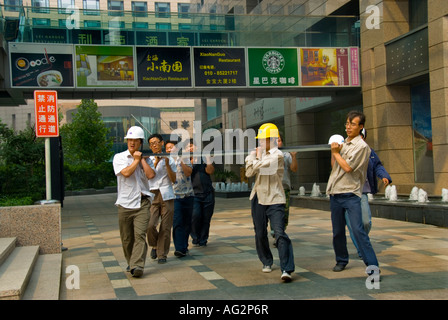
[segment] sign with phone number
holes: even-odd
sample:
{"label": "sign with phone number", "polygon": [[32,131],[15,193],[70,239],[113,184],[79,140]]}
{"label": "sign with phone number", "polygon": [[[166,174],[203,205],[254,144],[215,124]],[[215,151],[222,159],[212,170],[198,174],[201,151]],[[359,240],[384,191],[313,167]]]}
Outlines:
{"label": "sign with phone number", "polygon": [[245,52],[244,48],[228,48],[220,47],[216,48],[204,47],[195,47],[193,50],[195,78],[195,87],[242,87],[246,86],[245,56]]}

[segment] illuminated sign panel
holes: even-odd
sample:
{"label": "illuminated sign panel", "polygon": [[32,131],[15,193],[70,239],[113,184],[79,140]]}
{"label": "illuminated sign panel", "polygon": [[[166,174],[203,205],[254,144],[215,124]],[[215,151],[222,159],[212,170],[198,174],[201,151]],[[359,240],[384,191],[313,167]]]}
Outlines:
{"label": "illuminated sign panel", "polygon": [[249,87],[286,87],[297,86],[299,85],[298,62],[298,48],[248,48],[249,78]]}
{"label": "illuminated sign panel", "polygon": [[75,45],[75,52],[76,78],[76,86],[80,88],[109,87],[135,87],[134,67],[133,46],[87,46]]}
{"label": "illuminated sign panel", "polygon": [[191,70],[190,47],[136,47],[138,78],[138,87],[192,87]]}
{"label": "illuminated sign panel", "polygon": [[229,48],[221,47],[217,48],[203,47],[194,47],[193,51],[195,78],[195,87],[246,87],[245,57],[245,48]]}
{"label": "illuminated sign panel", "polygon": [[43,88],[74,87],[73,72],[73,45],[45,44],[18,43],[10,43],[9,47],[11,78],[11,87],[39,87]]}

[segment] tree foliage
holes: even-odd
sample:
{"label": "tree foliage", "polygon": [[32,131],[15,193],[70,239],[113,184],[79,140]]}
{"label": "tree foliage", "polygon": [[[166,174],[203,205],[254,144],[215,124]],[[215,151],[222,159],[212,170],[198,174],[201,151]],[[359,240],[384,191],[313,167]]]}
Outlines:
{"label": "tree foliage", "polygon": [[77,111],[73,116],[72,122],[64,125],[61,128],[62,143],[64,151],[64,158],[65,162],[71,165],[78,165],[82,164],[99,165],[110,159],[113,153],[112,148],[113,140],[106,138],[109,130],[105,125],[101,118],[101,114],[98,110],[98,107],[94,100],[87,99],[83,99],[77,107]]}
{"label": "tree foliage", "polygon": [[45,149],[44,140],[36,137],[34,128],[28,127],[24,130],[16,133],[0,121],[0,193],[4,198],[6,195],[16,197],[30,196],[34,201],[41,199],[45,193]]}

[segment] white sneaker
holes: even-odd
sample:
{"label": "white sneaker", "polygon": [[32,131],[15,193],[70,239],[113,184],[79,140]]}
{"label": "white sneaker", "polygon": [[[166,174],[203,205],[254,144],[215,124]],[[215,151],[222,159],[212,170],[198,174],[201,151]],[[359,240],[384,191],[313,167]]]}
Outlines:
{"label": "white sneaker", "polygon": [[270,273],[272,271],[271,266],[265,265],[264,265],[262,269],[262,272],[266,273]]}
{"label": "white sneaker", "polygon": [[289,275],[291,274],[285,271],[284,270],[281,277],[281,281],[282,280],[285,282],[290,282],[292,279],[291,275]]}

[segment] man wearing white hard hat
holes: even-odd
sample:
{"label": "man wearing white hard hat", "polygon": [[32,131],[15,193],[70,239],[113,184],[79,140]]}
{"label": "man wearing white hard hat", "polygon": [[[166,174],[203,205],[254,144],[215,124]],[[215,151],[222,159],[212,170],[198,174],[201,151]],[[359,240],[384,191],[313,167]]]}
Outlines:
{"label": "man wearing white hard hat", "polygon": [[332,271],[339,272],[344,270],[349,261],[345,229],[346,224],[345,215],[346,210],[352,227],[353,235],[357,243],[364,262],[367,267],[366,271],[370,277],[374,274],[379,277],[379,272],[378,261],[369,238],[362,225],[361,196],[366,177],[370,153],[370,148],[361,137],[360,132],[364,127],[365,117],[362,112],[352,111],[348,113],[345,125],[346,129],[347,137],[343,143],[335,141],[331,141],[331,159],[332,171],[328,180],[326,192],[330,197],[331,216],[333,233],[333,245],[335,253],[336,264]]}
{"label": "man wearing white hard hat", "polygon": [[143,129],[137,126],[129,127],[126,137],[128,149],[126,151],[116,154],[113,159],[114,172],[117,177],[117,200],[115,204],[118,208],[119,227],[124,255],[128,264],[128,271],[130,271],[133,277],[142,277],[147,253],[146,232],[150,215],[149,210],[153,196],[149,189],[148,180],[153,178],[155,174],[151,163],[142,159],[142,153],[140,150],[144,140],[144,134]]}
{"label": "man wearing white hard hat", "polygon": [[285,231],[285,205],[286,201],[285,194],[282,183],[282,179],[284,172],[284,158],[283,153],[278,148],[277,140],[279,136],[278,127],[271,123],[266,123],[260,127],[256,138],[260,145],[245,158],[246,168],[246,176],[249,177],[255,176],[255,183],[250,196],[251,204],[251,210],[255,233],[255,240],[257,253],[259,258],[263,265],[262,272],[272,272],[273,256],[269,246],[267,227],[268,219],[275,234],[276,245],[280,262],[281,273],[281,279],[286,282],[292,281],[291,274],[295,269],[292,243]]}

